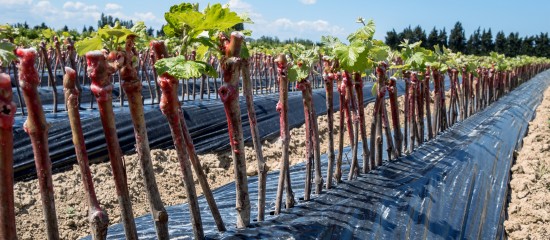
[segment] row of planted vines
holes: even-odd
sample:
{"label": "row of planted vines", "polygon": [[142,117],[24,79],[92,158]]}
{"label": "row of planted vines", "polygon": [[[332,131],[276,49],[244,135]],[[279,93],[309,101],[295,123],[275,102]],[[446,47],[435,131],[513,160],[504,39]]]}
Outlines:
{"label": "row of planted vines", "polygon": [[[32,142],[48,239],[59,239],[52,181],[52,169],[48,151],[48,126],[37,89],[41,83],[40,72],[48,71],[48,85],[52,88],[55,107],[57,98],[56,81],[53,74],[59,67],[64,73],[63,84],[65,101],[79,167],[89,209],[90,231],[94,239],[105,239],[110,219],[97,201],[79,116],[82,87],[88,80],[99,111],[121,213],[121,218],[127,239],[138,239],[129,193],[124,160],[118,140],[113,109],[115,74],[123,93],[131,115],[143,179],[158,239],[169,239],[168,216],[159,193],[152,165],[144,111],[144,82],[148,85],[150,103],[157,103],[169,124],[185,190],[194,237],[201,239],[205,237],[193,176],[194,171],[219,232],[226,229],[189,133],[179,92],[186,91],[179,82],[201,82],[200,89],[212,82],[226,113],[236,187],[236,228],[247,228],[253,218],[249,194],[258,194],[256,220],[265,220],[267,202],[275,202],[274,214],[280,214],[282,208],[291,208],[297,203],[292,188],[289,166],[289,114],[294,114],[288,107],[288,91],[301,91],[303,101],[306,141],[304,202],[324,192],[346,179],[350,181],[382,164],[385,154],[388,161],[395,160],[484,108],[538,73],[550,67],[548,59],[528,57],[509,58],[498,54],[481,57],[454,53],[436,46],[433,51],[420,47],[420,43],[402,42],[400,51],[393,51],[381,41],[373,39],[375,28],[373,21],[358,20],[364,25],[347,38],[348,45],[333,37],[322,37],[320,46],[289,45],[279,49],[248,49],[244,33],[231,30],[234,25],[250,21],[217,4],[209,6],[202,11],[193,3],[172,6],[165,16],[167,21],[164,30],[168,38],[164,40],[152,40],[143,34],[145,26],[140,24],[130,30],[120,26],[100,28],[94,36],[74,42],[69,38],[65,39],[66,49],[61,51],[59,38],[52,33],[46,37],[54,42],[53,48],[48,50],[44,41],[36,49],[16,46],[8,41],[1,43],[2,71],[0,75],[0,202],[0,239],[16,239],[13,191],[13,125],[16,108],[12,91],[13,86],[20,100],[25,102],[27,119],[24,126]],[[266,199],[266,175],[268,170],[263,154],[253,101],[257,93],[277,93],[280,101],[271,110],[279,112],[281,156],[276,199]],[[248,192],[242,121],[239,96],[242,92],[245,98],[259,176],[257,193]],[[328,152],[320,152],[320,133],[313,98],[313,88],[325,88],[328,125]],[[370,92],[375,98],[373,112],[365,112],[364,82],[368,78],[376,80]],[[344,174],[344,137],[351,143],[350,171]],[[334,120],[333,98],[339,101],[340,122]],[[323,177],[321,154],[328,155],[327,173]],[[405,92],[398,92],[398,82],[404,82]],[[335,139],[333,130],[335,125],[340,129]],[[14,84],[8,72],[20,80]],[[372,116],[372,122],[366,121],[368,115]]]}
{"label": "row of planted vines", "polygon": [[[32,46],[38,51],[36,66],[41,81],[38,87],[48,92],[46,99],[47,107],[44,111],[54,113],[66,110],[61,108],[62,104],[62,79],[65,72],[65,67],[70,67],[75,70],[77,76],[75,80],[76,85],[81,94],[78,102],[81,109],[95,109],[95,101],[93,93],[85,88],[91,86],[91,80],[86,73],[87,67],[85,55],[76,54],[75,39],[83,40],[78,36],[72,36],[64,31],[65,35],[59,34],[50,29],[41,30],[42,40],[30,43],[19,41],[11,36],[16,36],[17,30],[8,25],[1,25],[0,30],[0,36],[6,41],[18,46]],[[148,42],[154,39],[144,33],[145,25],[139,21],[131,30],[139,36],[134,46],[135,67],[139,79],[143,85],[142,94],[144,98],[144,103],[152,105],[160,103],[161,91],[156,79],[157,75],[153,65],[158,60]],[[268,94],[278,91],[278,86],[276,82],[276,66],[272,55],[257,51],[252,51],[249,60],[249,67],[253,94]],[[221,77],[215,77],[203,73],[201,76],[186,79],[178,90],[178,97],[183,104],[185,100],[189,101],[211,99],[220,97],[215,93],[222,82]],[[186,59],[199,59],[214,68],[217,76],[221,76],[222,71],[219,58],[216,54],[201,52],[197,53],[198,48],[184,55]],[[113,106],[125,107],[129,98],[123,90],[121,72],[114,72],[110,79],[114,86],[114,97],[117,103]],[[20,91],[20,86],[16,83],[16,96],[15,101],[19,109],[16,115],[25,115],[26,107]],[[15,63],[8,62],[2,71],[17,78],[19,73]],[[167,49],[179,56],[181,45],[173,46],[180,43],[179,39],[167,42]],[[315,88],[323,87],[320,75],[315,78]],[[97,40],[83,44],[100,44]],[[291,91],[298,91],[294,86]],[[78,41],[79,45],[83,45],[82,41]],[[100,29],[97,33],[106,31]],[[84,46],[79,46],[80,50]]]}

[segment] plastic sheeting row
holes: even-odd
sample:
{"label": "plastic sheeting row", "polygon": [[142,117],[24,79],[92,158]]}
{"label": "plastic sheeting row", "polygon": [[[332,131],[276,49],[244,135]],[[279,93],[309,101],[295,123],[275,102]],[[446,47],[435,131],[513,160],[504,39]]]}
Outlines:
{"label": "plastic sheeting row", "polygon": [[[349,239],[353,238],[368,239],[487,239],[504,238],[503,223],[505,216],[509,179],[514,150],[521,146],[522,137],[526,134],[529,120],[533,118],[536,107],[541,101],[543,92],[550,84],[550,72],[546,71],[502,98],[483,111],[455,125],[445,132],[418,148],[411,154],[390,162],[386,162],[375,170],[352,181],[346,181],[307,202],[302,202],[278,216],[268,216],[265,222],[251,224],[250,228],[239,230],[235,229],[235,185],[231,183],[213,191],[223,218],[229,228],[227,232],[219,233],[207,208],[201,209],[207,237],[227,239],[262,239],[271,238],[288,239]],[[193,237],[186,204],[168,208],[171,238],[177,239]],[[155,232],[150,214],[136,219],[140,239],[155,239]],[[303,195],[304,175],[304,163],[291,167],[292,183],[296,198]],[[270,172],[267,181],[267,209],[273,208],[277,184],[278,172]],[[257,177],[249,177],[249,190],[253,214],[256,210]],[[124,239],[123,227],[118,224],[109,227],[109,238]],[[323,157],[323,167],[325,172],[327,159]],[[208,206],[201,197],[200,206]]]}
{"label": "plastic sheeting row", "polygon": [[[187,102],[183,106],[189,130],[198,153],[228,149],[229,145],[225,112],[219,98],[201,101]],[[49,141],[50,156],[54,172],[62,171],[76,164],[76,160],[70,127],[66,113],[62,112],[55,114],[47,114],[46,117],[51,126],[49,130]],[[108,161],[108,154],[102,128],[98,110],[81,110],[82,120],[82,128],[89,156],[91,162]],[[22,127],[25,117],[20,116],[16,120],[14,131],[14,168],[15,178],[19,180],[34,177],[36,173],[34,164],[32,148],[29,137],[24,131]],[[278,112],[274,109],[279,98],[277,94],[255,96],[254,101],[260,135],[262,138],[271,136],[279,132]],[[167,121],[157,106],[145,105],[145,116],[149,139],[151,148],[165,148],[174,147]],[[115,108],[117,131],[121,148],[124,153],[130,153],[135,152],[135,141],[131,117],[127,108]],[[301,92],[291,92],[288,99],[290,112],[289,123],[291,128],[304,124],[304,119]],[[313,95],[314,106],[318,114],[326,114],[325,93],[324,89],[316,89]],[[244,97],[241,97],[241,115],[245,141],[251,142],[248,119]],[[371,102],[375,99],[371,94],[372,83],[368,83],[364,89],[365,102]],[[404,82],[399,81],[398,88],[399,93],[404,93]],[[334,104],[336,110],[340,107],[336,96]]]}

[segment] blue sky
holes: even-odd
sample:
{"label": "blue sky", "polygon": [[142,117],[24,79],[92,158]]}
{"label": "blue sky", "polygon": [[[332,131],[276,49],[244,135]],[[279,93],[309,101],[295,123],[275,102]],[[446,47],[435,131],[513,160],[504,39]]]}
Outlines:
{"label": "blue sky", "polygon": [[[501,29],[507,34],[511,32],[519,32],[521,36],[537,34],[541,32],[550,32],[550,0],[521,0],[463,0],[459,1],[431,0],[420,0],[416,1],[406,0],[377,1],[365,0],[280,0],[273,1],[262,0],[221,0],[222,4],[228,3],[233,10],[242,13],[246,12],[256,24],[244,26],[253,30],[253,38],[264,35],[277,36],[281,39],[298,37],[318,41],[322,35],[332,35],[343,39],[360,26],[354,21],[360,16],[368,19],[372,18],[376,23],[376,39],[384,39],[385,33],[393,28],[399,31],[408,26],[421,25],[428,33],[435,25],[438,29],[445,27],[448,33],[457,21],[461,21],[468,37],[478,26],[482,28],[491,28],[494,34]],[[1,13],[0,24],[27,21],[32,27],[43,22],[52,27],[61,29],[64,25],[81,30],[84,25],[97,27],[97,20],[102,12],[124,19],[143,20],[147,25],[157,29],[164,23],[163,14],[173,5],[182,2],[169,0],[147,1],[126,0],[122,1],[86,0],[74,1],[52,0],[48,1],[32,0],[0,0]],[[197,2],[203,7],[210,3],[218,2],[201,0]]]}

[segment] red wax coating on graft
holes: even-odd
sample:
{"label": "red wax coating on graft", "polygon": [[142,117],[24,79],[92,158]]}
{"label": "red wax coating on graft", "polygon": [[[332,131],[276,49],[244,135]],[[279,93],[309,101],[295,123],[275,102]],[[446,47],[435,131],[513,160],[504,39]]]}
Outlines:
{"label": "red wax coating on graft", "polygon": [[14,123],[14,115],[16,111],[16,106],[14,102],[12,102],[13,95],[12,92],[10,76],[4,73],[0,73],[0,128],[5,129],[11,129]]}
{"label": "red wax coating on graft", "polygon": [[110,81],[109,76],[116,71],[110,66],[106,63],[106,59],[104,53],[100,51],[91,51],[86,54],[86,58],[88,66],[88,74],[92,81],[91,86],[91,90],[94,94],[97,100],[101,102],[111,100],[111,95],[113,88],[113,86]]}
{"label": "red wax coating on graft", "polygon": [[38,76],[38,72],[34,66],[37,52],[34,48],[25,49],[19,48],[15,51],[20,60],[19,75],[21,86],[22,88],[31,87],[27,85],[37,86],[40,82],[40,78]]}

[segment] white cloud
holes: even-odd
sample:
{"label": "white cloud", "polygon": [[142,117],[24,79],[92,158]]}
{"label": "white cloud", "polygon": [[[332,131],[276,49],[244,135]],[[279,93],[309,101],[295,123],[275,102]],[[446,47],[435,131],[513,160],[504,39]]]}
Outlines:
{"label": "white cloud", "polygon": [[314,4],[318,1],[316,0],[300,0],[303,4],[310,5]]}
{"label": "white cloud", "polygon": [[64,3],[62,7],[60,8],[55,7],[50,1],[40,1],[30,8],[30,12],[36,16],[43,18],[50,22],[58,22],[57,25],[62,24],[66,24],[66,21],[69,20],[79,22],[88,22],[91,20],[97,20],[100,16],[100,11],[96,5],[90,5],[80,2],[75,2],[69,1]]}
{"label": "white cloud", "polygon": [[53,5],[48,1],[39,1],[32,7],[30,11],[35,14],[39,16],[45,16],[47,20],[48,19],[51,19],[51,17],[47,17],[56,14],[60,11],[56,10]]}
{"label": "white cloud", "polygon": [[147,21],[151,21],[156,20],[156,16],[151,12],[142,13],[136,12],[134,13],[135,19],[136,20]]}
{"label": "white cloud", "polygon": [[105,10],[108,11],[114,11],[122,9],[122,6],[114,3],[107,3],[105,6]]}
{"label": "white cloud", "polygon": [[229,0],[227,4],[228,4],[231,10],[236,12],[242,15],[249,17],[255,22],[263,17],[262,16],[261,14],[254,11],[254,10],[250,4],[241,0]]}
{"label": "white cloud", "polygon": [[116,18],[118,18],[122,20],[131,20],[135,22],[137,21],[152,22],[157,22],[159,21],[155,15],[151,12],[145,12],[143,13],[139,12],[135,12],[131,15],[129,15],[125,13],[120,11],[115,11],[117,12],[110,13],[108,14]]}
{"label": "white cloud", "polygon": [[97,11],[98,9],[99,8],[95,5],[88,5],[84,3],[80,2],[75,2],[69,1],[64,3],[62,8],[65,10],[70,11]]}
{"label": "white cloud", "polygon": [[32,2],[32,0],[0,0],[0,5],[4,6],[15,5],[20,5],[31,4]]}
{"label": "white cloud", "polygon": [[[341,27],[331,24],[327,21],[323,20],[317,20],[311,21],[305,20],[293,21],[287,18],[280,18],[275,20],[267,19],[261,14],[255,11],[252,5],[242,0],[228,0],[228,4],[231,10],[244,15],[250,17],[254,24],[246,24],[245,28],[252,30],[253,37],[258,38],[262,36],[276,36],[282,39],[287,39],[296,37],[301,38],[319,39],[323,35],[332,35],[340,37],[345,34],[345,30]],[[316,0],[300,0],[305,4],[312,4],[316,3]]]}
{"label": "white cloud", "polygon": [[300,33],[320,33],[332,35],[339,35],[344,33],[344,29],[340,27],[335,25],[331,25],[328,21],[322,20],[309,21],[305,20],[295,21],[285,18],[281,18],[276,20],[272,23],[272,27],[279,30]]}

